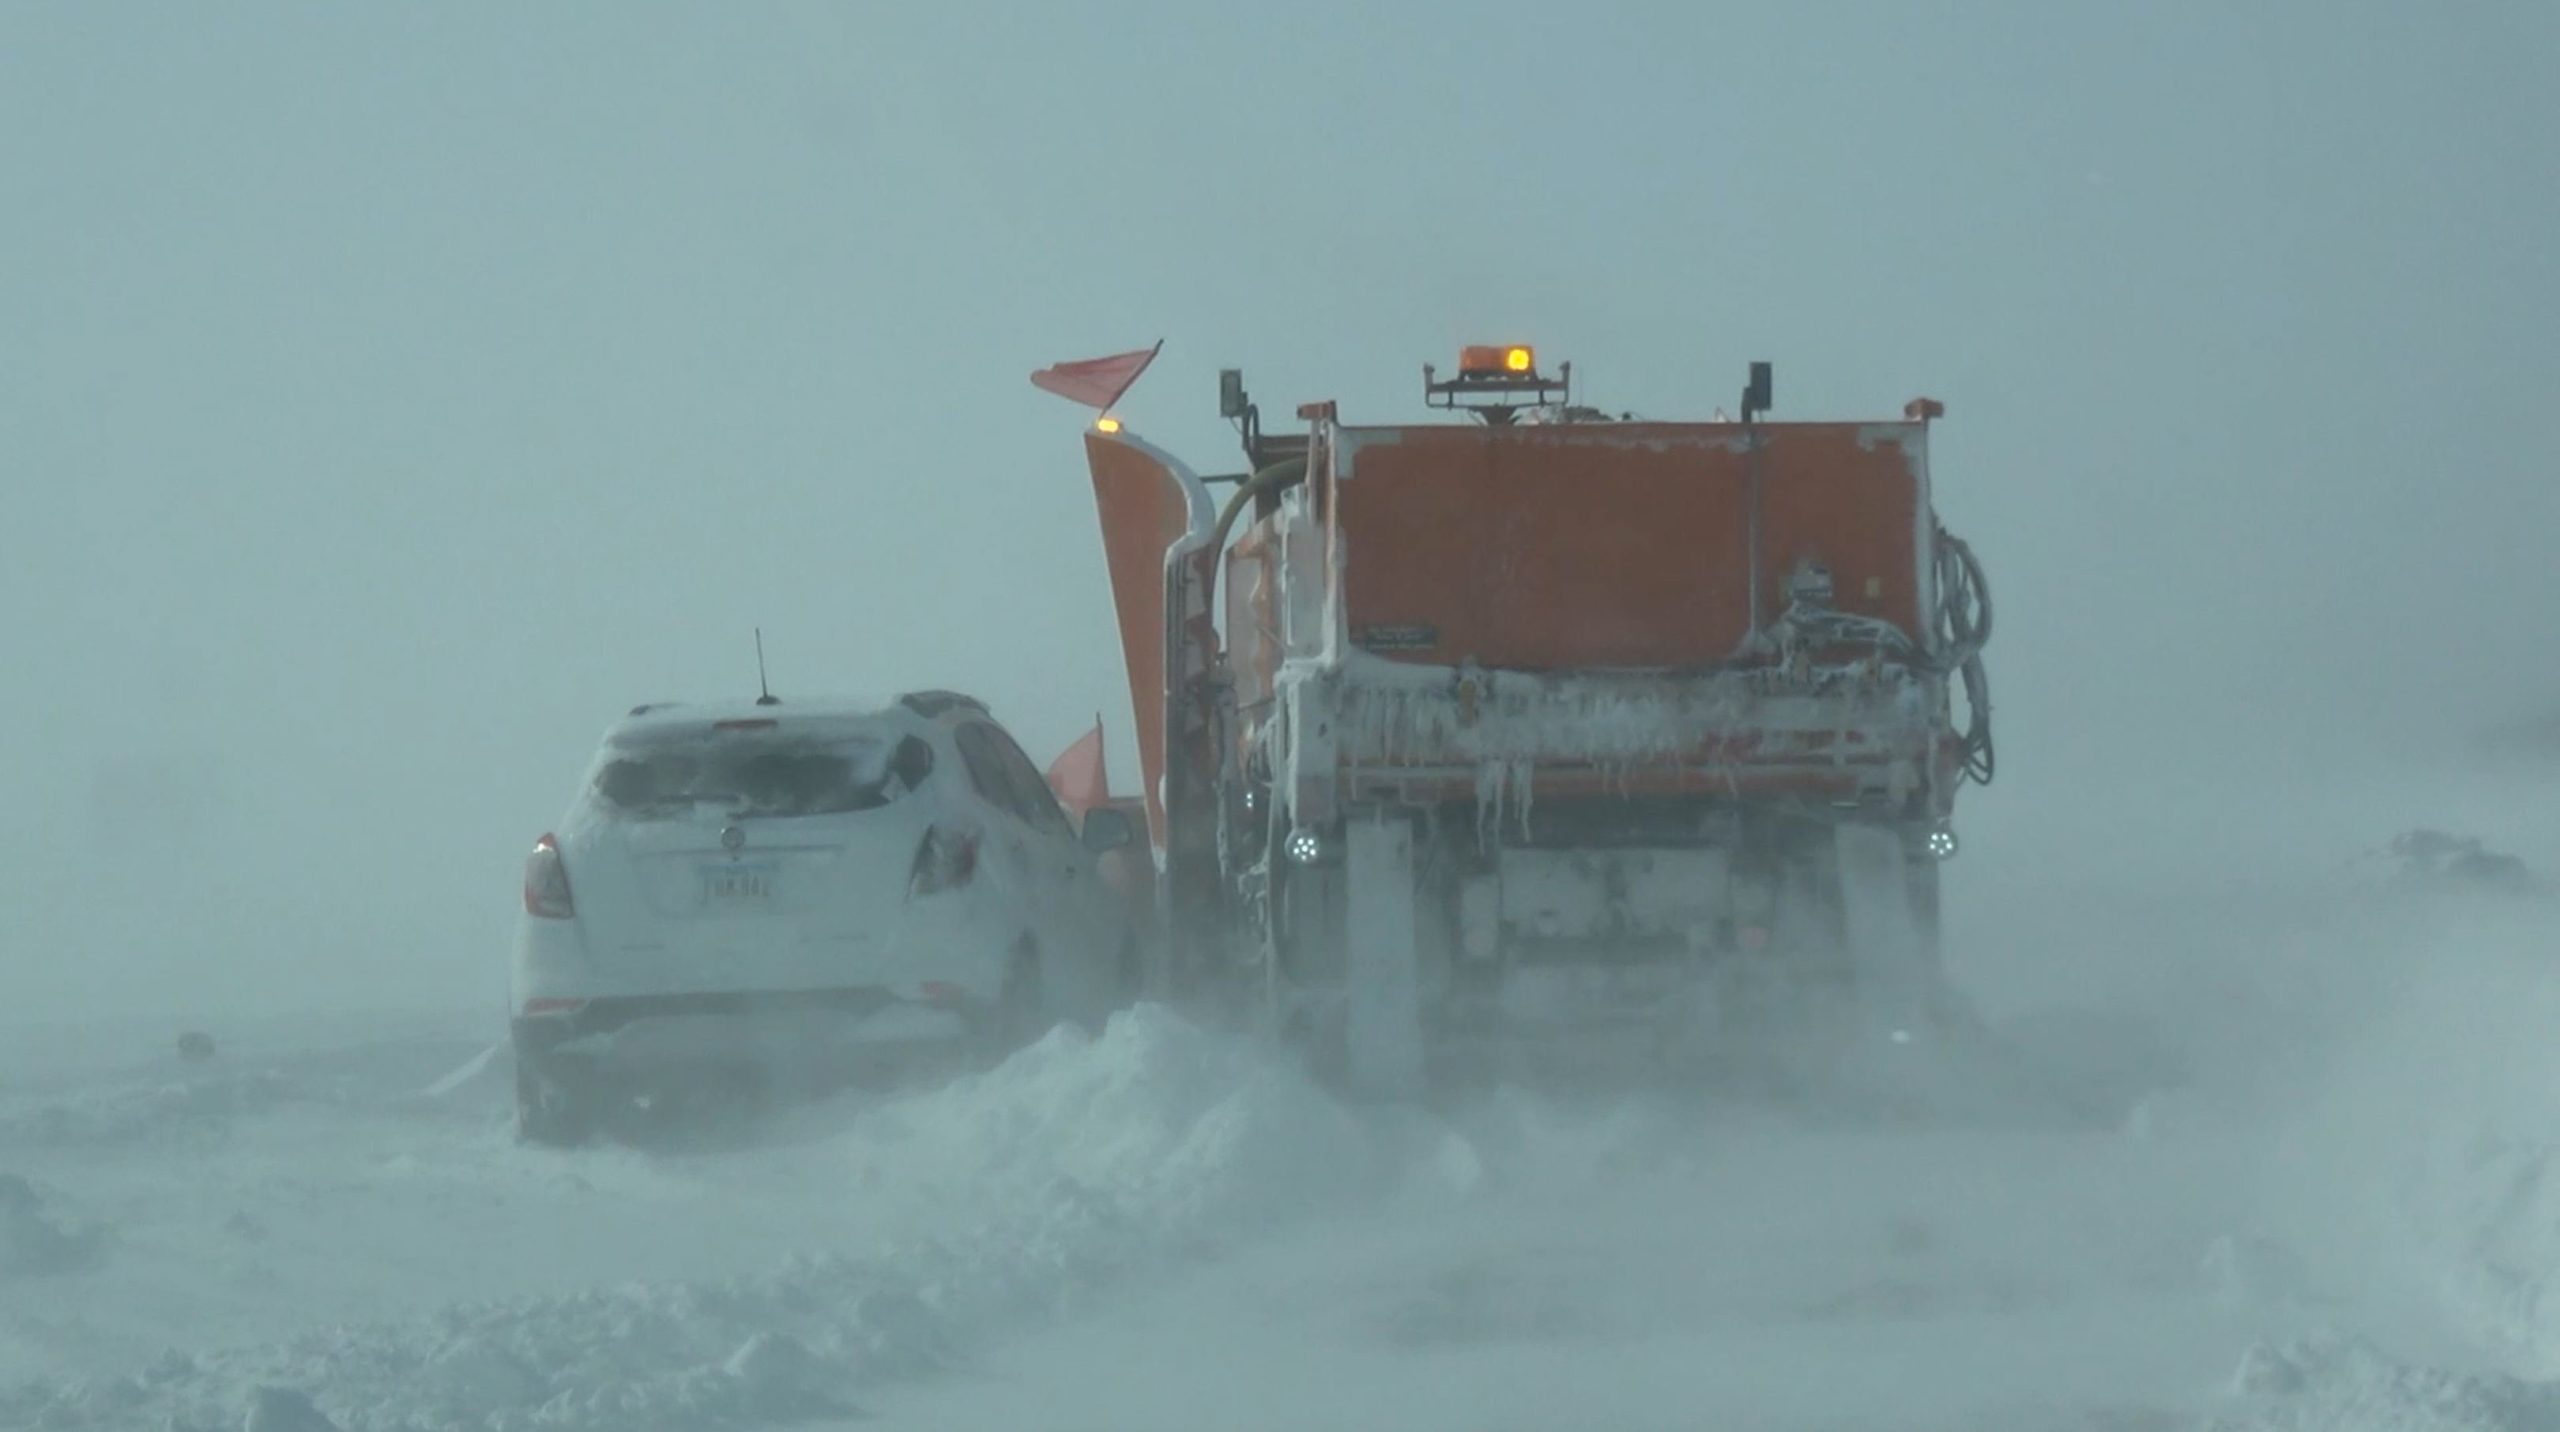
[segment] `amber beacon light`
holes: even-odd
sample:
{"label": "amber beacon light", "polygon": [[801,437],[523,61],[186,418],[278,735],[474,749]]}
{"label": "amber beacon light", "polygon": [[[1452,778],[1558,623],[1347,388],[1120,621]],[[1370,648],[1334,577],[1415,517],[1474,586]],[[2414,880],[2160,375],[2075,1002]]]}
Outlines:
{"label": "amber beacon light", "polygon": [[1526,345],[1467,345],[1461,350],[1458,368],[1460,375],[1468,378],[1497,376],[1526,377],[1536,373],[1535,349]]}

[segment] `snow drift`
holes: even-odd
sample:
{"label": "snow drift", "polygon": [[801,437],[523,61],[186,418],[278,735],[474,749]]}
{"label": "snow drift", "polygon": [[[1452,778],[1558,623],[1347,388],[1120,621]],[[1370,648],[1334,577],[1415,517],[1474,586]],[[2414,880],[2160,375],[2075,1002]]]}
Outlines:
{"label": "snow drift", "polygon": [[994,1332],[1063,1315],[1134,1272],[1204,1255],[1381,1188],[1398,1167],[1396,1152],[1280,1063],[1150,1006],[1118,1016],[1098,1039],[1062,1029],[995,1070],[928,1093],[809,1111],[806,1121],[843,1120],[816,1143],[847,1206],[882,1197],[939,1214],[916,1221],[921,1231],[859,1254],[810,1254],[744,1277],[609,1284],[570,1294],[456,1304],[389,1321],[315,1326],[275,1342],[174,1352],[130,1374],[36,1380],[0,1394],[0,1425],[79,1429],[238,1427],[249,1409],[302,1399],[348,1432],[532,1428],[687,1432],[855,1414],[866,1387],[960,1365]]}

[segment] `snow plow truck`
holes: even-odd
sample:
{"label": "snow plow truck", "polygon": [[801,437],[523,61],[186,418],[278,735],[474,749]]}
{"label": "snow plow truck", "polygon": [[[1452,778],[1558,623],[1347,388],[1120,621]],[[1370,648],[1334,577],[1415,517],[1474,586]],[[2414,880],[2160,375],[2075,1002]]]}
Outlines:
{"label": "snow plow truck", "polygon": [[1429,422],[1360,426],[1323,401],[1296,408],[1300,431],[1267,432],[1239,371],[1221,373],[1220,409],[1242,438],[1243,470],[1206,476],[1129,430],[1111,410],[1156,350],[1044,369],[1033,381],[1101,411],[1083,435],[1130,686],[1162,931],[1146,977],[1152,996],[1245,1021],[1294,1042],[1351,1089],[1383,1095],[1598,1049],[1708,1065],[1776,1039],[1913,1038],[1948,1002],[1938,949],[1938,891],[1958,789],[1994,774],[1983,653],[1992,618],[1982,568],[1933,510],[1927,441],[1941,405],[1916,399],[1894,421],[1773,421],[1770,365],[1754,363],[1734,413],[1685,423],[1641,420],[1576,404],[1569,363],[1549,373],[1530,346],[1467,347],[1452,374],[1422,369]]}

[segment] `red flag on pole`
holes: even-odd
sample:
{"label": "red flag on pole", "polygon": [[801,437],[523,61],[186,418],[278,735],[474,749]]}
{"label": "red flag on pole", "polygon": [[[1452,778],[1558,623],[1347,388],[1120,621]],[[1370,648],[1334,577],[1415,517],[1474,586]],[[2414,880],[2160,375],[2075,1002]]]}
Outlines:
{"label": "red flag on pole", "polygon": [[1094,729],[1079,739],[1057,758],[1047,772],[1048,783],[1063,805],[1080,819],[1084,812],[1107,801],[1109,792],[1105,761],[1104,731],[1098,715]]}
{"label": "red flag on pole", "polygon": [[1107,410],[1129,389],[1161,349],[1161,339],[1153,347],[1105,357],[1056,364],[1032,373],[1031,383],[1044,390],[1096,409]]}

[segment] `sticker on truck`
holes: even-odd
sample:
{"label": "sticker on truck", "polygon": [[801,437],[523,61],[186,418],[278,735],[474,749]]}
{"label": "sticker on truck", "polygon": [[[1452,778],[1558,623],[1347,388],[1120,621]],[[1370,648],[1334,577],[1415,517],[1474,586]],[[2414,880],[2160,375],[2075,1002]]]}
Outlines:
{"label": "sticker on truck", "polygon": [[1434,649],[1440,644],[1437,627],[1421,625],[1394,625],[1362,628],[1354,633],[1354,644],[1369,651],[1413,651]]}

